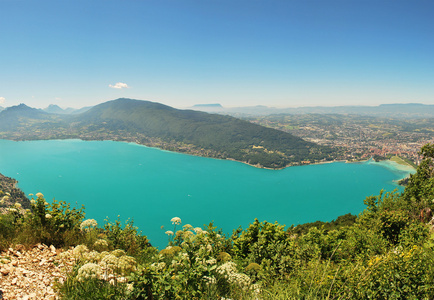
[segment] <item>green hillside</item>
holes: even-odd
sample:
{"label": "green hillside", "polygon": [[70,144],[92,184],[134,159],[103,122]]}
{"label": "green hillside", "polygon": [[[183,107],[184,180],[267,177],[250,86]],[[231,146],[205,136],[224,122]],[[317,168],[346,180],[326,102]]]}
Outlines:
{"label": "green hillside", "polygon": [[269,168],[280,168],[303,161],[317,161],[325,159],[331,159],[332,149],[309,142],[288,133],[254,124],[233,117],[213,114],[190,110],[180,110],[154,102],[126,99],[118,99],[97,105],[86,112],[76,115],[63,115],[49,114],[42,111],[23,106],[8,109],[0,113],[0,138],[29,139],[76,138],[91,140],[115,140],[135,142],[168,150],[190,153],[197,155],[236,160]]}
{"label": "green hillside", "polygon": [[246,121],[231,117],[189,110],[180,110],[154,102],[125,99],[119,99],[101,104],[78,116],[75,120],[80,122],[76,126],[93,126],[88,130],[98,130],[102,128],[112,131],[122,130],[131,133],[139,132],[147,137],[156,137],[166,141],[173,141],[192,145],[196,148],[202,148],[217,151],[224,158],[229,158],[254,164],[260,164],[267,167],[282,167],[292,162],[298,162],[302,160],[318,160],[327,157],[331,150],[306,141],[287,133],[250,123]]}

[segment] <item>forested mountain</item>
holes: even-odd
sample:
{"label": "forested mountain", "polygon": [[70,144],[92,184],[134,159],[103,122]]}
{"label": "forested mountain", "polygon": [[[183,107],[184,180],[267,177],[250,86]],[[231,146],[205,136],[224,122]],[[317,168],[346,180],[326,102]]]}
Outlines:
{"label": "forested mountain", "polygon": [[0,112],[0,138],[19,139],[36,139],[40,137],[44,134],[53,130],[58,131],[61,123],[66,123],[54,114],[50,114],[38,109],[29,107],[24,104],[19,104],[21,105],[9,107]]}
{"label": "forested mountain", "polygon": [[0,138],[27,139],[79,138],[91,140],[106,139],[129,141],[170,150],[190,153],[205,156],[232,159],[271,168],[279,168],[292,164],[297,164],[303,161],[315,161],[329,159],[332,149],[315,144],[281,131],[265,127],[232,117],[189,110],[179,110],[168,106],[153,102],[128,99],[118,99],[97,105],[86,112],[76,115],[67,115],[51,114],[22,105],[9,108],[0,113]]}

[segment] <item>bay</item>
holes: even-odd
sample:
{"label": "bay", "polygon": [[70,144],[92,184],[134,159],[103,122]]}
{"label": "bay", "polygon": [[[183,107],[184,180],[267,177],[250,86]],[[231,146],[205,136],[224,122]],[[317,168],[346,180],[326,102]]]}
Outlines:
{"label": "bay", "polygon": [[226,233],[230,233],[239,226],[245,228],[255,219],[289,225],[317,221],[330,221],[343,214],[349,213],[358,214],[364,209],[363,201],[367,196],[378,195],[381,189],[391,191],[395,189],[403,190],[394,182],[414,171],[390,162],[376,163],[371,161],[359,163],[346,163],[342,162],[294,167],[278,170],[259,169],[239,162],[206,158],[165,151],[129,143],[106,141],[59,140],[41,141],[23,141],[19,142],[0,140],[0,173],[18,179],[20,188],[27,194],[42,192],[48,201],[53,199],[62,200],[78,206],[85,205],[87,218],[95,218],[101,226],[107,217],[112,221],[119,217],[123,222],[130,217],[155,246],[164,247],[167,242],[166,230],[174,230],[170,219],[176,216],[195,227],[212,222]]}

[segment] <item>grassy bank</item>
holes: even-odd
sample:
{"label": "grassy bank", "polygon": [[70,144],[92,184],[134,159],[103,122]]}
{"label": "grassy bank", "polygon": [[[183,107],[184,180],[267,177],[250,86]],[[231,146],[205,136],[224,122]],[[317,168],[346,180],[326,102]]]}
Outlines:
{"label": "grassy bank", "polygon": [[418,167],[413,163],[398,156],[393,156],[390,158],[390,162],[391,161],[395,162],[401,165],[408,166],[414,168]]}

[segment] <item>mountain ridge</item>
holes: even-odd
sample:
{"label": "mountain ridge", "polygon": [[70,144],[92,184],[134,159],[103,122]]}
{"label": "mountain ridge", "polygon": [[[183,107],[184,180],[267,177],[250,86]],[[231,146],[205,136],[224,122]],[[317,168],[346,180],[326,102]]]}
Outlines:
{"label": "mountain ridge", "polygon": [[[181,110],[156,102],[122,98],[102,103],[93,107],[86,112],[75,115],[67,115],[51,114],[24,106],[18,106],[10,108],[0,113],[0,138],[19,139],[54,139],[77,138],[88,140],[109,140],[128,141],[172,151],[183,152],[196,155],[241,161],[253,165],[270,168],[281,168],[307,161],[311,162],[330,159],[332,149],[309,142],[285,132],[265,127],[242,120],[233,117],[190,110]],[[10,122],[4,122],[9,116]],[[20,110],[22,115],[18,117]]]}
{"label": "mountain ridge", "polygon": [[421,118],[434,117],[434,105],[417,103],[396,103],[392,104],[382,104],[375,106],[354,105],[342,106],[312,106],[288,108],[281,108],[262,106],[232,107],[233,108],[223,107],[215,107],[197,106],[189,107],[192,109],[208,112],[231,115],[232,116],[261,116],[277,114],[310,114],[314,113],[321,114],[346,114],[351,115],[374,116],[405,118]]}

